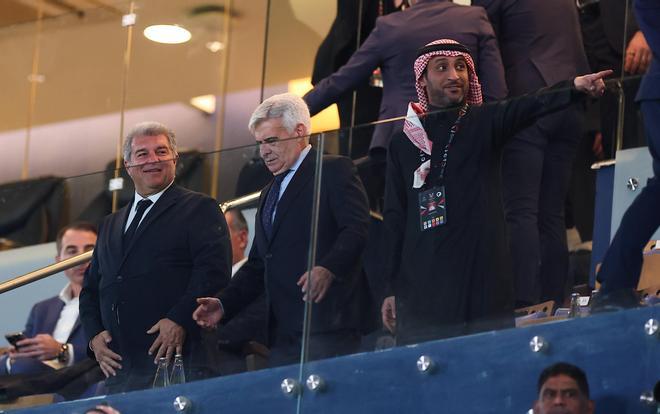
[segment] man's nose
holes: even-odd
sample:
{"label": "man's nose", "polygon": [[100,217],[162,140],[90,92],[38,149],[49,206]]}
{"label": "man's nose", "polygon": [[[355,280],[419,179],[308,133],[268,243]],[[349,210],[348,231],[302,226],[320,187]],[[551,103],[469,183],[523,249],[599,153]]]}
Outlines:
{"label": "man's nose", "polygon": [[557,393],[557,394],[553,399],[553,405],[558,406],[556,405],[563,406],[565,403],[565,398],[561,393]]}
{"label": "man's nose", "polygon": [[450,66],[448,70],[448,77],[451,79],[457,79],[459,78],[458,73],[458,71],[452,66]]}
{"label": "man's nose", "polygon": [[148,153],[145,160],[144,159],[145,163],[154,163],[162,161],[165,158],[162,158],[157,154],[154,152],[152,153]]}

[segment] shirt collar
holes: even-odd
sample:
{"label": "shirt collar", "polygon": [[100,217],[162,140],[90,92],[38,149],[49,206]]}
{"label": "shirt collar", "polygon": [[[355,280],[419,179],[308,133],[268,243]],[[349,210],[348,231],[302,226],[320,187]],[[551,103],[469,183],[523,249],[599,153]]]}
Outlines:
{"label": "shirt collar", "polygon": [[133,210],[137,208],[137,202],[144,199],[148,199],[152,201],[153,206],[162,195],[174,182],[174,179],[169,185],[159,192],[148,196],[146,197],[141,196],[137,191],[135,191],[134,196]]}
{"label": "shirt collar", "polygon": [[72,302],[78,299],[78,297],[74,298],[73,296],[72,298],[71,288],[71,284],[69,281],[60,292],[58,296],[59,296],[60,300],[66,305],[68,305]]}
{"label": "shirt collar", "polygon": [[244,258],[232,265],[232,269],[231,276],[232,278],[240,268],[247,262],[248,258],[247,256]]}
{"label": "shirt collar", "polygon": [[295,163],[289,169],[293,174],[290,175],[293,176],[294,173],[295,175],[295,172],[300,166],[307,155],[311,149],[311,145],[309,143],[300,153],[298,158]]}

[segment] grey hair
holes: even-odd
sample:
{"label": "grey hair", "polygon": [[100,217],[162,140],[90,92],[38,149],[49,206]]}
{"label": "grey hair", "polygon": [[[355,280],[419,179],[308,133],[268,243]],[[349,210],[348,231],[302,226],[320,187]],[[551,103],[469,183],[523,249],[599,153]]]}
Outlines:
{"label": "grey hair", "polygon": [[311,132],[311,125],[309,108],[303,99],[296,95],[288,93],[274,95],[262,102],[254,111],[249,121],[248,128],[253,135],[258,124],[269,119],[280,118],[283,125],[290,134],[294,133],[297,124],[303,124],[305,129],[304,133],[307,135]]}
{"label": "grey hair", "polygon": [[147,121],[135,125],[127,135],[123,145],[123,156],[125,161],[130,161],[133,140],[135,137],[146,136],[154,136],[165,135],[168,139],[169,145],[174,154],[178,155],[177,148],[176,138],[173,131],[163,124],[153,121]]}
{"label": "grey hair", "polygon": [[246,219],[241,210],[235,209],[231,209],[226,212],[233,218],[231,228],[235,231],[244,231],[242,230],[248,231],[248,227]]}

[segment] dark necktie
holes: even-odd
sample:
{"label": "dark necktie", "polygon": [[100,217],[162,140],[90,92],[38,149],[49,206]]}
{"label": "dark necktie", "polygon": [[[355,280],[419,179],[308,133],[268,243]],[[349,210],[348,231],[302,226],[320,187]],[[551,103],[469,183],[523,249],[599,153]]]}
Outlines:
{"label": "dark necktie", "polygon": [[136,213],[133,219],[123,237],[123,247],[125,251],[130,243],[135,233],[146,210],[153,202],[149,199],[143,199],[137,203],[137,208]]}
{"label": "dark necktie", "polygon": [[287,170],[287,171],[276,176],[265,201],[261,217],[266,236],[269,240],[272,236],[273,214],[277,205],[282,182],[291,170]]}

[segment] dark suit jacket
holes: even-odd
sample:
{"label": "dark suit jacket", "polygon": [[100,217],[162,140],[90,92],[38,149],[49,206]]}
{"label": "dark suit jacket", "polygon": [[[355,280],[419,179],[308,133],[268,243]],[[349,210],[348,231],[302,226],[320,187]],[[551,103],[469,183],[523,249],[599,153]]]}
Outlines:
{"label": "dark suit jacket", "polygon": [[359,0],[364,4],[351,0],[337,0],[337,14],[327,35],[319,47],[315,59],[311,83],[315,85],[324,78],[329,76],[348,60],[357,47],[358,35],[358,27],[360,27],[360,43],[364,42],[372,30],[376,20],[378,8],[378,0]]}
{"label": "dark suit jacket", "polygon": [[[464,44],[471,50],[483,88],[485,100],[503,99],[507,94],[500,54],[493,30],[484,11],[480,8],[460,6],[445,0],[419,0],[418,4],[403,11],[390,14],[377,19],[375,28],[366,40],[345,65],[335,73],[319,82],[312,91],[303,96],[313,115],[335,102],[367,79],[377,67],[381,68],[384,87],[379,120],[405,116],[408,103],[417,100],[413,67],[417,50],[429,42],[443,38],[451,38]],[[370,147],[386,149],[391,136],[402,126],[402,122],[377,124]]]}
{"label": "dark suit jacket", "polygon": [[[640,26],[651,49],[653,54],[653,59],[650,67],[643,79],[639,89],[637,99],[640,100],[660,100],[660,31],[659,27],[660,17],[660,3],[656,0],[635,0],[635,13],[637,14]],[[654,138],[656,143],[660,141],[656,138],[659,132],[657,131],[649,131],[649,135]]]}
{"label": "dark suit jacket", "polygon": [[516,96],[531,92],[589,72],[587,60],[583,47],[579,22],[574,0],[473,0],[472,5],[484,7],[496,31],[504,65],[507,83],[511,96]]}
{"label": "dark suit jacket", "polygon": [[602,25],[608,41],[613,49],[622,55],[624,50],[624,32],[628,42],[639,28],[632,9],[632,0],[628,12],[627,30],[625,30],[626,20],[626,0],[600,0],[599,5]]}
{"label": "dark suit jacket", "polygon": [[[26,324],[25,333],[26,337],[33,337],[39,334],[48,334],[52,335],[64,305],[64,302],[56,296],[40,302],[34,305],[31,311]],[[75,323],[70,335],[66,342],[73,345],[74,351],[74,362],[81,361],[87,357],[87,340],[80,322],[80,318],[78,318]]]}
{"label": "dark suit jacket", "polygon": [[[265,291],[269,310],[269,332],[272,339],[277,332],[289,335],[301,335],[303,326],[304,304],[300,287],[296,283],[306,270],[310,243],[315,161],[316,151],[312,150],[307,155],[291,180],[277,206],[272,239],[267,241],[261,221],[261,209],[272,184],[263,189],[256,218],[256,229],[254,241],[247,262],[234,277],[227,288],[219,295],[227,317],[231,317]],[[323,163],[318,230],[316,264],[329,269],[336,277],[325,297],[319,304],[314,304],[313,317],[311,329],[313,333],[324,333],[343,330],[357,330],[359,323],[357,312],[357,287],[360,282],[360,260],[366,241],[369,215],[366,195],[351,160],[345,157],[323,156]]]}
{"label": "dark suit jacket", "polygon": [[109,346],[122,356],[123,373],[131,374],[131,369],[153,371],[153,357],[147,356],[147,351],[156,337],[145,332],[161,318],[168,318],[185,328],[184,358],[187,367],[205,363],[200,360],[204,354],[199,345],[199,330],[191,316],[196,306],[196,298],[212,295],[226,285],[230,277],[231,253],[226,222],[218,204],[210,197],[172,185],[162,195],[143,219],[125,253],[122,253],[122,235],[131,204],[106,217],[102,223],[92,261],[86,274],[80,300],[81,319],[89,340],[102,331],[108,329],[113,339]]}

